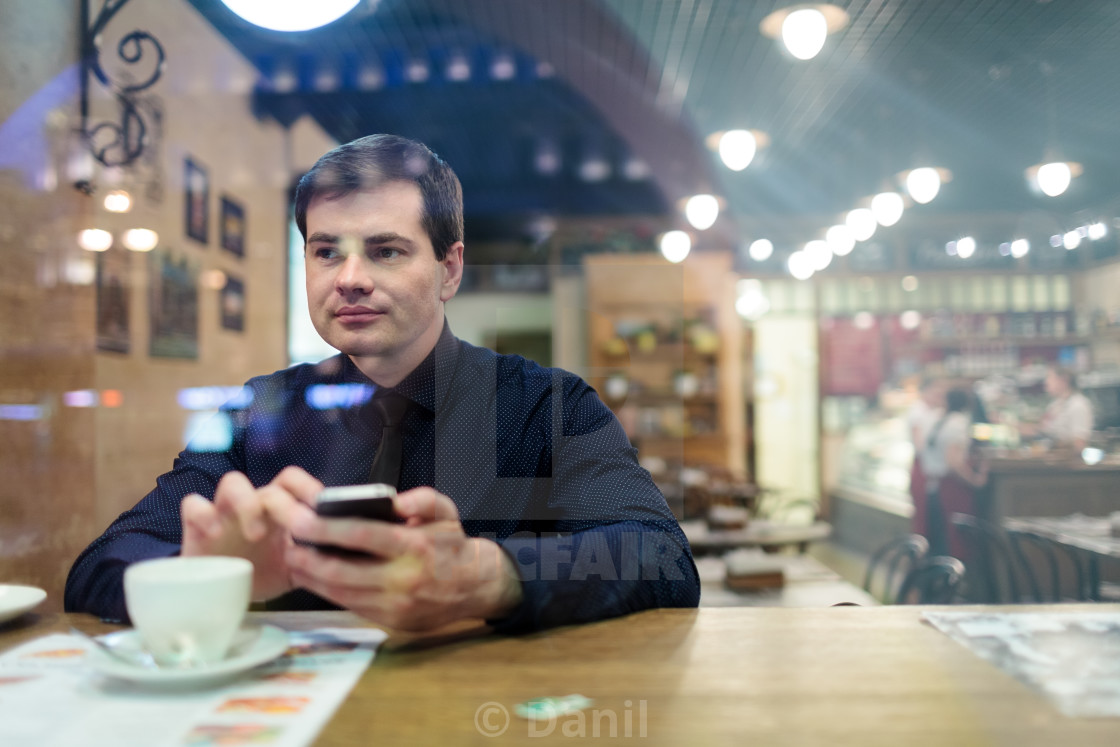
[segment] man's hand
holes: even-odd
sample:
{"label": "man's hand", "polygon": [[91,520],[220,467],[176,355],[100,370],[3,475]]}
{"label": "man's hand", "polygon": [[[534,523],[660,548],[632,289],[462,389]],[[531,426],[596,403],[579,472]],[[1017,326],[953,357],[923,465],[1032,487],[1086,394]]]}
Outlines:
{"label": "man's hand", "polygon": [[197,494],[188,495],[181,504],[183,535],[181,555],[185,556],[224,555],[247,558],[254,564],[252,599],[258,601],[273,598],[294,588],[286,560],[286,552],[293,543],[289,529],[273,520],[265,509],[266,501],[311,500],[323,487],[319,481],[298,467],[287,467],[269,484],[257,490],[241,472],[231,472],[224,475],[218,484],[213,502]]}
{"label": "man's hand", "polygon": [[393,506],[406,521],[405,525],[358,519],[322,519],[311,508],[314,499],[297,502],[274,494],[268,497],[267,510],[298,539],[366,552],[371,558],[342,558],[294,544],[287,547],[286,556],[292,582],[380,624],[402,630],[428,630],[463,618],[495,618],[510,613],[521,600],[521,584],[512,561],[494,542],[465,536],[454,503],[432,488],[418,488],[398,495]]}

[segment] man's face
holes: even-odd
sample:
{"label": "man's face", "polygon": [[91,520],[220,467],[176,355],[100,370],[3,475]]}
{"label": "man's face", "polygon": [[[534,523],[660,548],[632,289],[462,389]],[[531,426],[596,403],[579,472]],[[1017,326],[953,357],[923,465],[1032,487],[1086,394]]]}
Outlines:
{"label": "man's face", "polygon": [[335,199],[314,198],[306,213],[307,244],[305,249],[306,285],[310,315],[317,332],[331,345],[356,359],[369,358],[384,362],[404,361],[417,365],[437,341],[443,322],[443,303],[455,295],[462,273],[462,242],[452,247],[443,261],[437,260],[429,237],[421,225],[422,199],[418,186],[410,182],[392,182]]}

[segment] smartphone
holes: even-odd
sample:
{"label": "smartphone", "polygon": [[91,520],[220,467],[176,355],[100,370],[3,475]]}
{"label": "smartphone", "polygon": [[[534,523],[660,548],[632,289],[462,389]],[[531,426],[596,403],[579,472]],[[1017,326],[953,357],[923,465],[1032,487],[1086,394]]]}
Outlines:
{"label": "smartphone", "polygon": [[396,490],[393,486],[385,484],[369,484],[326,488],[317,495],[316,512],[320,517],[335,518],[358,518],[399,523],[404,521],[397,515],[393,507],[393,500],[396,495]]}

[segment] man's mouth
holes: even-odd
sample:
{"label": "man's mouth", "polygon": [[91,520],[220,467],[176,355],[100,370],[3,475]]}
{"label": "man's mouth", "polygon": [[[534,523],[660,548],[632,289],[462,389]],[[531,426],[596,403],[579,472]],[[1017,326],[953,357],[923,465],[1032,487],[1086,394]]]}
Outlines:
{"label": "man's mouth", "polygon": [[357,323],[369,321],[383,315],[385,313],[366,307],[350,306],[341,308],[335,312],[336,317],[343,323]]}

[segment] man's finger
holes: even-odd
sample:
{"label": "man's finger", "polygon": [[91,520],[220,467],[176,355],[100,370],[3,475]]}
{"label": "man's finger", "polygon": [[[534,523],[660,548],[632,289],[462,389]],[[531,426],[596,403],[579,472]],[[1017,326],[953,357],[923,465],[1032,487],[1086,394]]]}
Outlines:
{"label": "man's finger", "polygon": [[406,519],[417,519],[424,523],[440,521],[459,521],[458,510],[450,498],[429,487],[420,487],[399,494],[394,500],[394,507],[398,514]]}
{"label": "man's finger", "polygon": [[267,526],[264,508],[255,488],[245,475],[239,472],[228,472],[219,482],[215,495],[215,504],[220,512],[231,514],[237,519],[243,537],[250,542],[256,542],[262,539],[267,532]]}
{"label": "man's finger", "polygon": [[374,520],[341,518],[323,519],[309,511],[295,513],[290,529],[295,538],[318,544],[333,545],[348,549],[360,551],[384,558],[395,557],[405,553],[410,545],[408,532],[415,531],[396,524]]}
{"label": "man's finger", "polygon": [[270,484],[282,488],[298,500],[314,508],[317,495],[324,487],[321,481],[317,479],[301,468],[296,466],[290,466],[283,469],[273,480]]}
{"label": "man's finger", "polygon": [[220,517],[216,508],[210,501],[198,494],[190,494],[183,499],[180,509],[183,537],[183,546],[186,554],[191,554],[200,549],[203,543],[220,536],[222,528]]}

